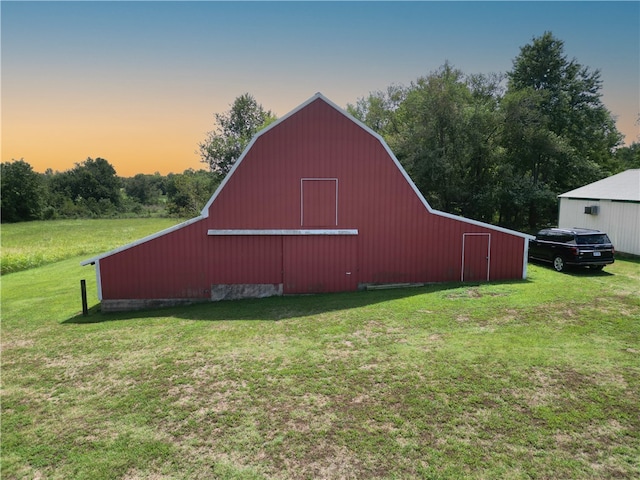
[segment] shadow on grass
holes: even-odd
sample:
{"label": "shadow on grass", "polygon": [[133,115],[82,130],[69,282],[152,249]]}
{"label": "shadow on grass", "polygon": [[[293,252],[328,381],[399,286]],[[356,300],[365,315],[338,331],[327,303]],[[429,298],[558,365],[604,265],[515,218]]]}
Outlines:
{"label": "shadow on grass", "polygon": [[[563,271],[558,273],[572,276],[577,277],[605,277],[614,276],[614,274],[607,271],[605,265],[604,269],[596,269],[582,266],[575,266],[571,265],[566,267]],[[529,260],[529,263],[549,269],[554,270],[553,266],[551,263],[535,260]]]}
{"label": "shadow on grass", "polygon": [[177,318],[191,320],[218,321],[225,320],[248,320],[277,321],[291,318],[311,316],[335,311],[346,310],[420,295],[461,288],[473,288],[482,285],[522,284],[530,280],[511,280],[502,282],[480,283],[456,283],[434,284],[418,287],[411,287],[383,290],[376,290],[307,295],[296,295],[255,299],[231,300],[216,302],[205,302],[166,308],[150,309],[126,312],[101,313],[99,304],[90,308],[88,316],[76,315],[62,322],[64,324],[82,324],[133,319],[156,318]]}

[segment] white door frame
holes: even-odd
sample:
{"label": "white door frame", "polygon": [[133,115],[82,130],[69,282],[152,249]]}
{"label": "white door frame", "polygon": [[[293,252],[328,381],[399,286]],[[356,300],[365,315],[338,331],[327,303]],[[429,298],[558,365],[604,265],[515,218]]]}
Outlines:
{"label": "white door frame", "polygon": [[487,271],[486,280],[489,281],[490,271],[490,263],[491,241],[491,233],[463,233],[462,252],[461,280],[464,281],[465,259],[465,244],[467,236],[487,236],[488,240],[486,257],[487,263]]}

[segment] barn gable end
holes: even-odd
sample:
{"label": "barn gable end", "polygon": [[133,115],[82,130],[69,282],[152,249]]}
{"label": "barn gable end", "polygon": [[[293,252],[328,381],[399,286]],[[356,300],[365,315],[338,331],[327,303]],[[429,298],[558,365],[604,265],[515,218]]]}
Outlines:
{"label": "barn gable end", "polygon": [[102,309],[148,306],[157,302],[210,300],[292,293],[309,293],[354,290],[368,284],[498,280],[526,277],[527,235],[433,210],[379,135],[318,94],[255,136],[197,218],[124,247],[87,260],[83,264],[96,263]]}

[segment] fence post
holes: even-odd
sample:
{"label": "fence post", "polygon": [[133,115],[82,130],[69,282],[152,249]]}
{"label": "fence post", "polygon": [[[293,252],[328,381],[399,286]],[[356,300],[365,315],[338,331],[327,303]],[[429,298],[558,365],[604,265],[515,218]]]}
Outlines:
{"label": "fence post", "polygon": [[81,283],[81,292],[82,302],[83,316],[87,316],[88,314],[87,296],[86,289],[86,282],[83,278],[80,283]]}

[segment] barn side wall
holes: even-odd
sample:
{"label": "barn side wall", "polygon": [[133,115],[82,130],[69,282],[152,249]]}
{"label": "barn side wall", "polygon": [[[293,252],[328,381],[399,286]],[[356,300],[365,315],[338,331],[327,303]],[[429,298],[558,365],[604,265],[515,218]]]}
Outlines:
{"label": "barn side wall", "polygon": [[206,222],[201,221],[100,260],[100,271],[102,279],[102,299],[165,299],[170,298],[207,300],[212,298],[212,285],[251,284],[258,285],[282,283],[281,239],[273,237],[252,238],[248,237],[208,237]]}

